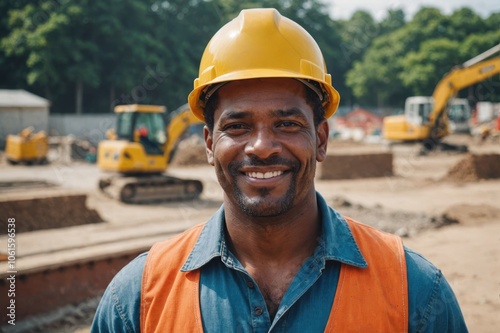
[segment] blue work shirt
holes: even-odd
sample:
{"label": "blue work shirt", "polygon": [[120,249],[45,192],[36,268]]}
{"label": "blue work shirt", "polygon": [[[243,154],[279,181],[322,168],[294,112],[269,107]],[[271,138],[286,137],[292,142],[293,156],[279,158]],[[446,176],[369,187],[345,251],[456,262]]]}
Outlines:
{"label": "blue work shirt", "polygon": [[[306,260],[291,283],[282,300],[274,319],[270,318],[264,298],[257,284],[227,247],[223,206],[208,221],[182,269],[186,271],[200,269],[200,298],[203,327],[205,332],[323,332],[329,317],[336,291],[341,263],[361,267],[368,267],[344,218],[329,206],[318,193],[318,204],[322,220],[322,232],[313,255]],[[441,271],[420,255],[405,247],[408,281],[409,315],[409,332],[450,332],[459,333],[468,331],[455,296]],[[140,305],[142,274],[147,256],[145,252],[132,261],[116,275],[106,290],[97,309],[91,332],[140,332]],[[172,318],[172,320],[183,320],[183,318]]]}

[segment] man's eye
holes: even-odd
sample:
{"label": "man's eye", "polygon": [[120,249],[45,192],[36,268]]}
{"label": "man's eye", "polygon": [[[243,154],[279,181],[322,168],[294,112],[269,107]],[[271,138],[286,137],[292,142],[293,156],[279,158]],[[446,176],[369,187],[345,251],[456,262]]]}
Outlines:
{"label": "man's eye", "polygon": [[240,129],[244,128],[244,125],[242,124],[232,124],[228,126],[225,128],[234,129]]}
{"label": "man's eye", "polygon": [[300,126],[297,123],[289,121],[283,121],[285,122],[281,122],[278,126],[279,127],[293,127]]}
{"label": "man's eye", "polygon": [[224,130],[236,130],[243,129],[246,127],[243,124],[238,123],[234,124],[226,125],[224,128]]}
{"label": "man's eye", "polygon": [[232,124],[229,124],[225,126],[224,126],[222,130],[225,132],[232,133],[239,133],[244,131],[249,127],[244,124],[240,123],[236,123]]}

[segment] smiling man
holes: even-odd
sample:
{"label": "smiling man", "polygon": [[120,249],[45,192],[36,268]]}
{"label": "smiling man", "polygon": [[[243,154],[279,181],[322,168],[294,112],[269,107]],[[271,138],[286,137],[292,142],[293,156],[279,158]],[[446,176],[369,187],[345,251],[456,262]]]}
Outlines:
{"label": "smiling man", "polygon": [[215,34],[202,57],[199,75],[189,96],[189,104],[194,114],[206,123],[204,134],[208,161],[213,166],[224,193],[223,205],[207,222],[193,228],[174,238],[154,245],[149,252],[136,258],[115,277],[104,294],[95,316],[91,332],[405,332],[467,332],[466,327],[454,294],[440,271],[421,256],[404,247],[400,239],[344,217],[330,207],[315,189],[314,180],[316,163],[325,159],[329,129],[326,119],[334,113],[339,103],[339,95],[333,87],[319,47],[305,30],[273,9],[245,10]]}

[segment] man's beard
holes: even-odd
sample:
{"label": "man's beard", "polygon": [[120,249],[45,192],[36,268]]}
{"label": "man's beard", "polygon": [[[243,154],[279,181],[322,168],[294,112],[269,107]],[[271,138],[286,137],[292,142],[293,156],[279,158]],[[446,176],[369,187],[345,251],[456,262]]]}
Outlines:
{"label": "man's beard", "polygon": [[[288,211],[293,207],[296,196],[297,180],[297,176],[300,166],[299,162],[286,159],[276,156],[272,156],[264,160],[252,156],[242,162],[233,162],[229,163],[228,168],[230,174],[233,179],[233,192],[238,205],[244,213],[251,217],[273,217],[278,216]],[[241,175],[239,170],[243,167],[262,166],[278,166],[286,166],[291,177],[289,189],[280,199],[278,203],[276,199],[272,201],[269,197],[271,189],[266,187],[258,189],[259,196],[255,198],[250,198],[244,195],[237,183],[237,177]]]}

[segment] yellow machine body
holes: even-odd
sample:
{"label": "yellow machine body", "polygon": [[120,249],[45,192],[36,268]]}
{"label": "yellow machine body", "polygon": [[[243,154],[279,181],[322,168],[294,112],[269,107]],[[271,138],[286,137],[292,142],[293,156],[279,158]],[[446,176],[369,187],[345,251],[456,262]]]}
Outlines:
{"label": "yellow machine body", "polygon": [[[165,107],[152,105],[121,105],[114,108],[118,116],[117,130],[108,135],[111,139],[102,141],[98,144],[98,167],[104,171],[110,171],[125,174],[160,173],[165,171],[167,167],[166,151],[167,147],[166,128],[164,120]],[[147,133],[139,134],[142,128],[146,129]]]}
{"label": "yellow machine body", "polygon": [[48,151],[48,139],[46,134],[43,130],[37,133],[33,133],[33,128],[29,127],[20,132],[18,135],[7,135],[5,152],[7,160],[10,164],[25,163],[29,164],[36,163],[46,163]]}
{"label": "yellow machine body", "polygon": [[138,173],[160,173],[165,171],[167,167],[167,161],[164,155],[148,155],[145,151],[144,147],[139,143],[135,142],[130,142],[123,140],[114,140],[100,142],[98,149],[98,164],[100,169],[106,171],[112,171],[125,174]]}

